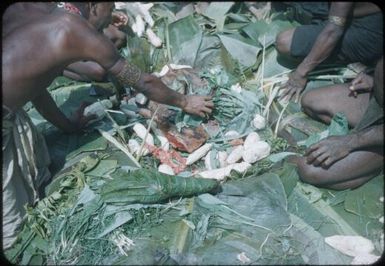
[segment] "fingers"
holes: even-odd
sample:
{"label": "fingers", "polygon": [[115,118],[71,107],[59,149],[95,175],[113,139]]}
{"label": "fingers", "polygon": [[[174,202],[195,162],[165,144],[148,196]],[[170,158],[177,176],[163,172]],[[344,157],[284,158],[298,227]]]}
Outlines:
{"label": "fingers", "polygon": [[334,160],[330,157],[326,159],[322,165],[324,168],[328,168],[333,164]]}
{"label": "fingers", "polygon": [[311,145],[307,150],[306,149],[305,156],[307,156],[311,154],[311,153],[319,148],[319,144],[318,143],[316,144]]}
{"label": "fingers", "polygon": [[196,114],[203,118],[205,117],[205,113],[201,111],[199,112],[196,113]]}
{"label": "fingers", "polygon": [[323,153],[316,157],[314,161],[313,160],[313,165],[316,166],[316,167],[321,165],[325,160],[329,158],[329,154],[327,153]]}
{"label": "fingers", "polygon": [[210,108],[204,107],[203,106],[202,111],[204,111],[206,113],[211,114],[212,112],[212,110]]}
{"label": "fingers", "polygon": [[354,86],[355,86],[360,83],[362,82],[363,78],[363,76],[361,72],[360,74],[358,74],[356,78],[352,81],[351,85]]}

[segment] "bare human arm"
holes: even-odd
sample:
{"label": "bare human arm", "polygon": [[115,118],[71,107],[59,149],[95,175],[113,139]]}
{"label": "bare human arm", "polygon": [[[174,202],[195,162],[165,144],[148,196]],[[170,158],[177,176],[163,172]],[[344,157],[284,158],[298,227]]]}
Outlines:
{"label": "bare human arm", "polygon": [[305,155],[307,163],[315,166],[319,166],[328,167],[337,161],[343,159],[353,151],[362,150],[366,150],[384,145],[383,132],[384,134],[383,125],[374,126],[356,133],[343,136],[332,136],[325,139],[309,147]]}
{"label": "bare human arm", "polygon": [[[345,136],[331,136],[309,147],[305,155],[308,164],[312,164],[315,166],[319,166],[328,167],[335,162],[349,155],[351,152],[359,150],[366,150],[384,146],[384,140],[383,136],[384,130],[383,124],[379,124]],[[363,90],[367,92],[374,91],[373,97],[376,99],[377,103],[383,107],[383,57],[377,63],[375,70],[374,78],[371,77],[365,74],[358,75],[353,81],[350,90],[357,93],[357,91]]]}
{"label": "bare human arm", "polygon": [[77,43],[81,43],[83,47],[87,47],[87,49],[81,49],[82,54],[77,55],[85,57],[85,59],[94,61],[98,63],[112,75],[116,77],[118,81],[124,85],[132,86],[137,90],[143,93],[150,99],[160,103],[176,106],[182,109],[186,112],[204,117],[206,113],[210,113],[214,105],[209,96],[202,96],[192,95],[186,96],[176,92],[167,87],[159,78],[147,73],[143,73],[135,66],[129,63],[122,57],[118,53],[118,52],[111,42],[104,36],[93,30],[88,29],[84,29],[85,34],[78,35],[77,38],[80,38]]}
{"label": "bare human arm", "polygon": [[55,102],[49,92],[45,88],[41,94],[36,97],[32,101],[33,104],[38,112],[48,121],[60,129],[67,133],[79,132],[87,123],[90,120],[94,118],[93,116],[85,117],[83,115],[84,108],[86,107],[86,104],[82,104],[79,108],[75,113],[71,120],[66,117],[57,106]]}
{"label": "bare human arm", "polygon": [[326,59],[327,59],[334,49],[342,36],[345,29],[345,21],[352,12],[354,3],[352,2],[332,2],[330,7],[329,16],[329,20],[317,38],[310,52],[298,66],[296,70],[289,74],[289,80],[281,88],[283,92],[280,99],[287,97],[290,99],[295,95],[297,103],[301,93],[305,87],[307,82],[306,75]]}

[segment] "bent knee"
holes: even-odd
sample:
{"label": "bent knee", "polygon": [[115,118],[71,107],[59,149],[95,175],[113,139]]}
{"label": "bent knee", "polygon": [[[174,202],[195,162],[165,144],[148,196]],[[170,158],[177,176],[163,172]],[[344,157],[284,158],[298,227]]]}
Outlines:
{"label": "bent knee", "polygon": [[308,91],[303,94],[301,98],[301,106],[303,110],[306,114],[310,115],[319,111],[319,105],[318,107],[319,99],[312,91]]}
{"label": "bent knee", "polygon": [[298,166],[297,173],[298,171],[299,178],[302,182],[310,184],[316,186],[321,186],[325,185],[325,181],[324,179],[316,167],[313,166],[308,164],[303,160],[303,162],[299,163]]}
{"label": "bent knee", "polygon": [[276,36],[275,45],[275,46],[277,50],[280,54],[289,55],[290,55],[290,50],[292,38],[292,30],[288,30],[281,32]]}

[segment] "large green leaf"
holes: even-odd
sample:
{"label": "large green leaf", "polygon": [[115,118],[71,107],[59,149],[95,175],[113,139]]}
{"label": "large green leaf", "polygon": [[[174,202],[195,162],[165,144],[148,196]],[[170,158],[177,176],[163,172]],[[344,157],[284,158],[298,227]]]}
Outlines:
{"label": "large green leaf", "polygon": [[225,14],[229,11],[234,4],[234,2],[211,2],[207,9],[205,10],[204,15],[214,20],[215,20],[218,32],[223,30],[223,26],[226,18]]}
{"label": "large green leaf", "polygon": [[323,234],[322,235],[316,230],[299,217],[293,214],[290,215],[292,222],[293,226],[293,230],[291,230],[292,241],[298,244],[296,246],[298,252],[300,252],[305,264],[314,265],[321,265],[334,264],[332,265],[346,264],[350,263],[351,257],[342,254],[325,243]]}
{"label": "large green leaf", "polygon": [[323,200],[317,192],[318,189],[314,186],[312,190],[306,189],[304,191],[304,183],[297,183],[297,186],[293,190],[291,194],[288,198],[288,210],[305,221],[308,224],[324,236],[328,236],[337,234],[348,235],[357,235],[357,232],[331,207]]}
{"label": "large green leaf", "polygon": [[191,15],[190,15],[172,23],[168,25],[169,36],[170,42],[170,50],[172,54],[173,63],[193,66],[197,56],[198,50],[201,44],[202,38],[202,32],[199,26],[195,21]]}
{"label": "large green leaf", "polygon": [[384,215],[383,203],[379,199],[384,196],[383,182],[383,178],[375,178],[358,188],[347,192],[344,204],[346,210],[359,216],[365,216],[377,219]]}
{"label": "large green leaf", "polygon": [[263,46],[268,47],[274,44],[277,34],[283,31],[293,27],[299,24],[294,24],[286,20],[274,20],[269,23],[261,20],[256,22],[249,24],[242,29],[242,31],[254,40],[259,42]]}
{"label": "large green leaf", "polygon": [[107,140],[100,135],[100,134],[95,131],[92,132],[87,134],[82,135],[75,139],[77,143],[73,145],[76,146],[76,149],[66,156],[66,160],[68,160],[74,157],[80,153],[85,152],[96,151],[105,150],[107,147]]}
{"label": "large green leaf", "polygon": [[222,43],[226,49],[235,60],[236,60],[242,65],[246,67],[252,67],[256,62],[257,57],[258,53],[262,50],[258,47],[245,42],[239,38],[235,38],[228,35],[226,35],[218,34],[219,38],[220,38]]}

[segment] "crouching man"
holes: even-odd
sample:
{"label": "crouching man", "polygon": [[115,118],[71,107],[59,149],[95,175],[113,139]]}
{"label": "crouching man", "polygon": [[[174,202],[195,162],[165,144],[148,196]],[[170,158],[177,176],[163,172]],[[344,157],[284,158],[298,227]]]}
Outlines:
{"label": "crouching man", "polygon": [[186,96],[175,92],[163,84],[160,79],[141,70],[121,57],[113,43],[103,33],[103,29],[111,24],[114,2],[74,2],[59,5],[48,12],[24,12],[20,11],[19,17],[35,16],[33,18],[20,20],[20,24],[7,34],[2,35],[2,93],[3,99],[2,114],[3,188],[2,192],[3,208],[3,250],[8,249],[14,243],[19,228],[25,215],[24,204],[34,205],[39,199],[38,190],[41,184],[49,178],[50,174],[47,168],[49,164],[49,158],[44,139],[36,129],[23,108],[26,103],[31,101],[39,113],[48,121],[65,132],[70,133],[81,131],[91,117],[82,117],[84,106],[80,108],[73,119],[67,118],[60,110],[46,88],[50,85],[56,77],[62,75],[65,69],[69,64],[85,60],[96,62],[109,74],[124,86],[131,86],[146,95],[149,99],[162,103],[179,107],[186,112],[202,116],[211,112],[213,105],[210,97],[193,95]]}
{"label": "crouching man", "polygon": [[347,135],[341,136],[331,136],[309,147],[304,157],[297,158],[298,172],[302,181],[316,186],[340,190],[350,188],[355,188],[363,184],[383,171],[384,163],[383,150],[384,146],[383,109],[383,58],[381,58],[375,68],[374,77],[361,73],[349,84],[341,84],[315,89],[304,94],[301,103],[305,113],[312,117],[325,123],[329,123],[334,115],[338,112],[343,112],[347,118],[349,126],[354,129]]}

